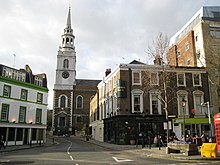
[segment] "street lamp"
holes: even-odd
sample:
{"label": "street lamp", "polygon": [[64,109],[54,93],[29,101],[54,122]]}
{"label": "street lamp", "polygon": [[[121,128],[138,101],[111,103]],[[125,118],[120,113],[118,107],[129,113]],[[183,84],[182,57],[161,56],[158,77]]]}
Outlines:
{"label": "street lamp", "polygon": [[183,97],[182,101],[183,115],[183,142],[185,143],[186,138],[185,140],[186,137],[185,132],[185,111],[186,105],[186,101]]}
{"label": "street lamp", "polygon": [[204,103],[201,103],[202,106],[207,105],[208,116],[210,128],[211,130],[211,138],[213,135],[213,126],[211,121],[211,117],[210,106],[209,101],[208,101]]}

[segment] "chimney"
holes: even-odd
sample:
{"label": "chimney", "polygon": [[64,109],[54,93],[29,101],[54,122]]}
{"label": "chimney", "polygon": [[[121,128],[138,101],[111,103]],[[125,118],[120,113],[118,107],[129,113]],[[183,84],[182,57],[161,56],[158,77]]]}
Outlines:
{"label": "chimney", "polygon": [[109,68],[110,69],[106,69],[105,75],[106,77],[111,73],[111,69]]}

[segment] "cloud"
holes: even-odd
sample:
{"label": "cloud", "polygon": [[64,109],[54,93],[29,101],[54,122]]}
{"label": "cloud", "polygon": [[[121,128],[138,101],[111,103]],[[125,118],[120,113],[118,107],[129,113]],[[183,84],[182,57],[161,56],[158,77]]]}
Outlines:
{"label": "cloud", "polygon": [[[218,0],[201,1],[183,0],[185,1],[169,0],[161,1],[157,0],[73,0],[71,3],[72,25],[75,37],[75,44],[77,56],[77,78],[102,79],[106,68],[112,68],[112,70],[121,63],[128,63],[135,59],[144,62],[150,62],[145,51],[152,40],[160,31],[170,36],[174,34],[200,9],[202,5],[220,5]],[[0,0],[1,9],[0,14],[1,25],[0,28],[0,59],[2,64],[12,66],[14,62],[13,54],[16,54],[15,63],[16,68],[23,68],[26,63],[32,68],[33,72],[37,74],[42,72],[47,74],[49,91],[49,107],[52,108],[52,104],[53,86],[55,78],[56,62],[57,51],[61,42],[61,36],[66,23],[67,14],[69,2],[58,0],[8,0],[6,1]]]}

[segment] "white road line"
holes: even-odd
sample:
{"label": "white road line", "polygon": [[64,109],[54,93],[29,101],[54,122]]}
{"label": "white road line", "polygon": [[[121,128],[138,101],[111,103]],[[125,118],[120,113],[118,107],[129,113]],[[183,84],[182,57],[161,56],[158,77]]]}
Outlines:
{"label": "white road line", "polygon": [[68,154],[71,160],[75,160],[74,159],[70,153],[69,151],[70,151],[72,144],[72,142],[68,140],[64,140],[71,143],[70,144],[70,145],[67,150],[67,154]]}
{"label": "white road line", "polygon": [[71,160],[74,160],[72,156],[70,155]]}

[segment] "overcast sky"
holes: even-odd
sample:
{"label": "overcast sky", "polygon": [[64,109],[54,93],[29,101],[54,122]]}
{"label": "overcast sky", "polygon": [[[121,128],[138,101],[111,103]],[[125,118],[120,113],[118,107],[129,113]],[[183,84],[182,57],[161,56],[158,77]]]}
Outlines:
{"label": "overcast sky", "polygon": [[34,74],[47,73],[49,93],[49,108],[52,109],[53,91],[53,86],[55,78],[56,63],[56,59],[58,48],[61,43],[61,36],[66,23],[68,8],[69,4],[71,5],[72,25],[75,37],[75,42],[77,61],[77,70],[76,72],[77,78],[102,79],[106,68],[112,68],[113,71],[120,63],[128,63],[134,60],[139,60],[146,63],[152,63],[144,52],[151,43],[153,38],[160,32],[162,32],[170,37],[178,31],[202,6],[220,6],[220,0],[71,0],[0,0],[0,19],[1,23],[0,30],[0,63],[17,69],[24,68],[26,63],[31,67]]}

